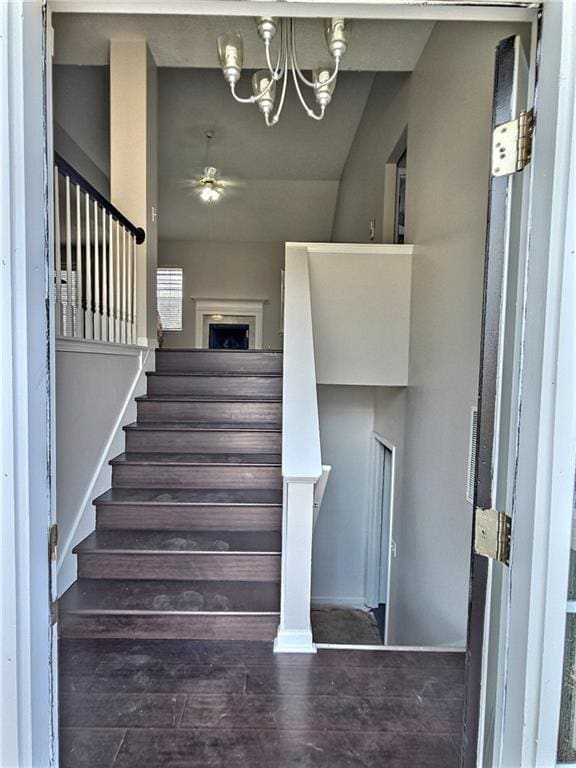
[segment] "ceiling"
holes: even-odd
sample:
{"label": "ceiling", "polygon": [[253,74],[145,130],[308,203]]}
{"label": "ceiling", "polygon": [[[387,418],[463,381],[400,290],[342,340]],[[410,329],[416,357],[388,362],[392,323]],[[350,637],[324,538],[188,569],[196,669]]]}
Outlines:
{"label": "ceiling", "polygon": [[[330,239],[339,181],[374,78],[373,73],[342,73],[333,100],[323,122],[319,123],[306,117],[297,101],[293,88],[289,88],[281,120],[274,128],[267,128],[256,106],[234,103],[219,70],[163,69],[159,71],[159,233],[162,238],[205,240],[209,239],[251,241],[323,240]],[[224,177],[240,181],[242,186],[225,194],[218,204],[209,207],[185,186],[186,179],[192,179],[205,163],[206,143],[204,133],[213,128],[209,161],[219,169]]]}
{"label": "ceiling", "polygon": [[[222,32],[239,31],[245,40],[245,68],[258,69],[264,65],[263,48],[252,17],[195,16],[179,15],[94,14],[65,13],[52,15],[55,32],[55,64],[107,65],[110,40],[146,40],[159,67],[173,67],[217,68],[216,39]],[[354,71],[413,71],[433,27],[435,22],[425,21],[363,20],[354,20],[350,48],[343,62],[343,69]],[[322,19],[298,19],[296,28],[300,62],[303,67],[312,68],[325,58],[325,46]]]}
{"label": "ceiling", "polygon": [[[75,93],[89,105],[83,124],[98,118],[88,114],[98,108],[85,98],[89,79],[98,80],[97,70],[106,74],[110,40],[147,40],[158,67],[159,234],[161,239],[249,241],[330,240],[339,184],[376,72],[387,72],[393,89],[414,68],[433,28],[433,22],[365,21],[355,19],[351,44],[325,119],[321,123],[307,119],[289,82],[285,107],[279,125],[267,129],[256,107],[234,102],[218,68],[216,37],[223,31],[241,31],[245,41],[245,68],[238,90],[242,95],[250,92],[250,70],[263,66],[262,47],[252,18],[238,17],[55,14],[55,60],[59,76],[71,85],[66,97],[70,105],[78,103]],[[227,178],[240,182],[215,205],[207,207],[187,185],[205,164],[205,130],[214,129],[210,161]],[[302,68],[314,67],[325,51],[321,19],[298,19],[298,46]],[[106,127],[90,139],[89,154],[94,161],[110,151]],[[82,145],[71,126],[62,126]]]}

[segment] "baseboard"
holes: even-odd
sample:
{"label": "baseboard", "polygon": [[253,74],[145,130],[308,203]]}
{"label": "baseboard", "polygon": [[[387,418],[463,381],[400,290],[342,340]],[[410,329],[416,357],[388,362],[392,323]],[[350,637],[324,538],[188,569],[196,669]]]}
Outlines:
{"label": "baseboard", "polygon": [[369,610],[364,597],[329,597],[321,596],[319,597],[312,597],[311,602],[312,608],[344,608],[360,610]]}

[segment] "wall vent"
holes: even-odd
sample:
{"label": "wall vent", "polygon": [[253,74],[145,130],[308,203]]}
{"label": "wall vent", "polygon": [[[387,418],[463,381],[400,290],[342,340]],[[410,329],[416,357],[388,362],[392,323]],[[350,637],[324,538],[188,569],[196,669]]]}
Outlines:
{"label": "wall vent", "polygon": [[467,485],[466,498],[469,503],[473,504],[474,498],[474,488],[477,448],[478,422],[478,408],[474,406],[471,410],[469,443],[468,462],[468,468]]}

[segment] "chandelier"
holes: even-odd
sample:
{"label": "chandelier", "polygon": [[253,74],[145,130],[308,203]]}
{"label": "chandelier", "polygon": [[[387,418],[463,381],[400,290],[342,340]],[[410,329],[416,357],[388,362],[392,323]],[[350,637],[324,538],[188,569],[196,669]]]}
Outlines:
{"label": "chandelier", "polygon": [[[267,68],[256,72],[252,78],[252,95],[244,97],[237,95],[236,87],[240,79],[243,62],[243,41],[240,33],[227,33],[218,37],[218,53],[224,77],[230,88],[233,97],[238,103],[256,104],[263,115],[267,126],[271,127],[278,122],[284,105],[287,85],[290,70],[299,100],[308,117],[321,121],[332,98],[341,62],[348,48],[351,24],[341,17],[326,19],[325,24],[326,45],[333,62],[318,65],[313,71],[311,80],[302,71],[297,60],[295,20],[288,18],[258,17],[256,21],[258,33],[264,44]],[[278,32],[279,38],[279,48],[275,66],[272,62],[271,43]],[[305,88],[311,89],[316,103],[315,109],[309,105],[303,93]],[[277,91],[281,92],[276,105]]]}

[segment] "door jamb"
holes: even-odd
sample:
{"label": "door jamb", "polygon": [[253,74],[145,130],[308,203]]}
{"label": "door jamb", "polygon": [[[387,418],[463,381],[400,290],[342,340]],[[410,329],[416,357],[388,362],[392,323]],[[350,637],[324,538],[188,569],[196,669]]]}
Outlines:
{"label": "door jamb", "polygon": [[[393,523],[395,511],[395,496],[397,476],[397,447],[374,430],[372,436],[370,478],[370,522],[368,528],[366,578],[366,601],[369,606],[374,607],[378,604],[382,532],[382,502],[381,495],[383,480],[383,467],[382,460],[384,452],[381,448],[388,449],[391,454],[390,499],[390,514],[388,524],[388,550],[386,611],[388,615],[390,596],[391,547],[392,539]],[[386,617],[384,643],[387,643],[387,634],[388,620]]]}

